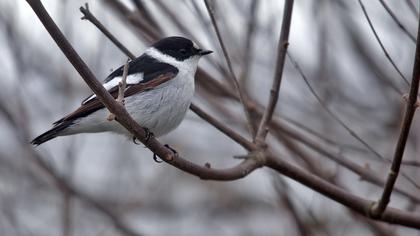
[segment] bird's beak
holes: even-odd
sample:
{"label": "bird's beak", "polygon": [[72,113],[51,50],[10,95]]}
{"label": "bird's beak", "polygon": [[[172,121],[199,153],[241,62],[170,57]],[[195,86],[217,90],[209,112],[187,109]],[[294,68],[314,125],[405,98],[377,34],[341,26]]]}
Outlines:
{"label": "bird's beak", "polygon": [[214,52],[210,50],[198,49],[198,54],[201,56],[206,55]]}

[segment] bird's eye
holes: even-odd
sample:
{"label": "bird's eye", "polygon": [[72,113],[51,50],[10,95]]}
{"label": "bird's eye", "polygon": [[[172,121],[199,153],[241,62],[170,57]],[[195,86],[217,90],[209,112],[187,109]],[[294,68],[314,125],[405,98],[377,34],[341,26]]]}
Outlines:
{"label": "bird's eye", "polygon": [[179,52],[184,55],[188,52],[187,51],[186,49],[180,49]]}

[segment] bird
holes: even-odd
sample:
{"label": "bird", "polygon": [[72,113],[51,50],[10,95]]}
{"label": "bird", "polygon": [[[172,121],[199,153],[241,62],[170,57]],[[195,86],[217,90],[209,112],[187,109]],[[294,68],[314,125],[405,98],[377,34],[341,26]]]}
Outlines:
{"label": "bird", "polygon": [[[151,136],[160,137],[174,130],[184,118],[193,98],[195,88],[194,79],[199,60],[202,56],[212,53],[212,51],[199,48],[192,40],[183,37],[174,36],[161,39],[146,49],[143,54],[129,62],[126,79],[126,88],[124,92],[124,105],[127,111],[136,122],[146,130],[147,138]],[[84,100],[79,108],[53,123],[53,127],[32,140],[31,144],[37,146],[57,137],[86,133],[111,132],[132,137],[135,143],[135,137],[115,120],[107,120],[109,112],[99,100],[96,95],[92,94]],[[124,69],[124,65],[114,71],[104,80],[103,85],[113,97],[117,98],[119,90],[119,84],[122,80]]]}

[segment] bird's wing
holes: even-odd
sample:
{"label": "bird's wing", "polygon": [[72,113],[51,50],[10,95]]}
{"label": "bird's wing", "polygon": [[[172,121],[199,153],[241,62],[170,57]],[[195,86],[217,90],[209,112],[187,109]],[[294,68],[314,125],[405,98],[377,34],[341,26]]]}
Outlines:
{"label": "bird's wing", "polygon": [[[129,62],[128,69],[126,84],[127,84],[127,88],[131,86],[141,83],[146,83],[154,79],[164,73],[170,72],[175,74],[179,73],[177,68],[169,64],[161,62],[151,57],[146,54],[144,54],[139,57]],[[122,79],[124,64],[114,71],[105,79],[103,84],[106,89],[110,92],[114,90],[118,90],[118,84]],[[83,100],[82,105],[83,105],[95,97],[95,94],[90,95],[90,96]]]}
{"label": "bird's wing", "polygon": [[[172,79],[179,73],[177,68],[168,64],[160,62],[144,55],[130,62],[127,78],[127,85],[124,93],[124,97],[128,97],[132,95],[154,89]],[[69,122],[79,118],[84,117],[104,107],[95,94],[93,94],[83,101],[80,107],[60,120],[53,123],[57,125],[65,121]],[[122,74],[123,66],[122,66],[108,76],[103,85],[111,94],[115,99],[118,95],[118,84],[122,78]]]}

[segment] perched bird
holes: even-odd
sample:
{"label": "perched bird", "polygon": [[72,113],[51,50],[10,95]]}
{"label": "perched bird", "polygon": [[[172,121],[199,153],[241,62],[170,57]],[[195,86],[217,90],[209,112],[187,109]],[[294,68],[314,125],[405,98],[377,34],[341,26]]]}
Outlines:
{"label": "perched bird", "polygon": [[[176,128],[182,121],[190,105],[194,92],[194,77],[200,57],[212,53],[212,51],[199,49],[191,40],[181,37],[167,37],[155,43],[150,47],[139,57],[129,62],[124,95],[124,105],[129,114],[143,127],[151,134],[157,137],[164,135]],[[80,133],[111,132],[122,134],[131,135],[119,122],[106,120],[109,112],[97,98],[95,93],[84,100],[78,109],[54,123],[54,127],[34,139],[31,143],[35,145],[39,145],[56,137],[76,134]],[[105,80],[103,85],[116,99],[119,89],[118,84],[122,80],[123,72],[123,65],[110,74]]]}

